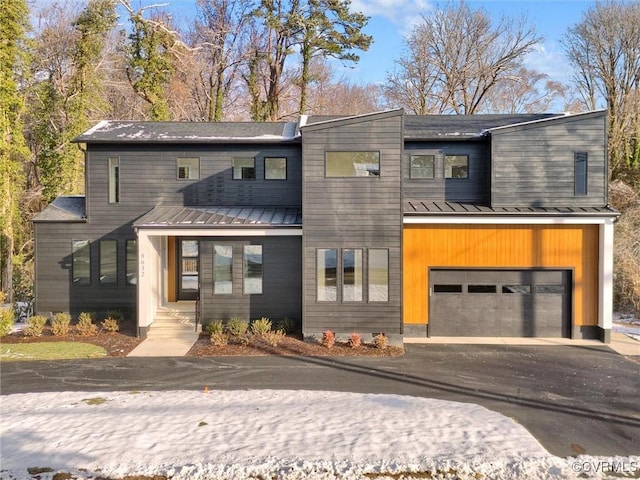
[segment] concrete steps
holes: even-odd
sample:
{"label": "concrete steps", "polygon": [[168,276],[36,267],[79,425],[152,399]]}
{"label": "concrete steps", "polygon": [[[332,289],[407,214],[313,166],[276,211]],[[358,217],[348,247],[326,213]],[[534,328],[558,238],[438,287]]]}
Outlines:
{"label": "concrete steps", "polygon": [[195,306],[192,310],[185,308],[176,308],[172,306],[167,306],[159,308],[147,334],[147,339],[177,339],[186,340],[191,339],[195,340],[198,336],[195,326]]}

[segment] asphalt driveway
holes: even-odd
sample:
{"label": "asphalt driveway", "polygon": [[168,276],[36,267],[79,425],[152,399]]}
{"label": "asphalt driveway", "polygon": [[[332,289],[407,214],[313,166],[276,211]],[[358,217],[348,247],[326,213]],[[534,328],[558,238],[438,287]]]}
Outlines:
{"label": "asphalt driveway", "polygon": [[57,391],[175,390],[204,389],[298,389],[400,394],[480,404],[515,419],[531,432],[548,451],[559,456],[588,455],[640,455],[640,362],[638,358],[623,357],[605,346],[433,345],[406,345],[406,355],[397,358],[291,357],[145,358],[115,358],[46,362],[3,362],[0,366],[0,393],[4,395],[18,393]]}

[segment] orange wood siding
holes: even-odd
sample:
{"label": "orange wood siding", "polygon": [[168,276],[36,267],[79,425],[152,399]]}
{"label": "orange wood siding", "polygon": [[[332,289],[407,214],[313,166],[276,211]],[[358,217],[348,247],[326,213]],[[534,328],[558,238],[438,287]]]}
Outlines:
{"label": "orange wood siding", "polygon": [[167,300],[170,302],[175,302],[177,298],[176,277],[177,279],[177,262],[176,237],[167,237],[167,262],[168,272],[167,283],[168,281],[167,290]]}
{"label": "orange wood siding", "polygon": [[403,280],[404,324],[428,324],[428,267],[496,268],[560,268],[573,270],[574,287],[572,292],[573,324],[577,326],[597,326],[598,298],[598,246],[599,238],[597,225],[406,225],[403,230]]}

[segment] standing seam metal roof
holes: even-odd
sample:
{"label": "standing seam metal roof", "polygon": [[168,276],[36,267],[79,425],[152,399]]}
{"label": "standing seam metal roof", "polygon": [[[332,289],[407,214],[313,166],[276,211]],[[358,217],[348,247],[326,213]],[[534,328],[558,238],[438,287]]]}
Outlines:
{"label": "standing seam metal roof", "polygon": [[134,227],[167,227],[176,228],[185,227],[194,228],[218,226],[247,227],[302,227],[302,208],[298,206],[284,207],[228,206],[189,207],[177,206],[157,206],[134,222]]}

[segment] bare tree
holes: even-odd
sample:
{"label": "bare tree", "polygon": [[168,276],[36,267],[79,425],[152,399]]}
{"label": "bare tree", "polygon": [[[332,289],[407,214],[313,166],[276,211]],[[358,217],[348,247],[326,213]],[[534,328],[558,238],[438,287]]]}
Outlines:
{"label": "bare tree", "polygon": [[446,8],[436,11],[430,16],[424,16],[407,39],[407,53],[396,63],[398,71],[390,76],[386,90],[389,103],[404,107],[415,113],[445,113],[472,114],[481,110],[487,96],[503,78],[520,67],[524,57],[540,40],[533,27],[528,25],[525,17],[517,18],[502,17],[495,25],[484,10],[473,10],[463,3],[448,3]]}

